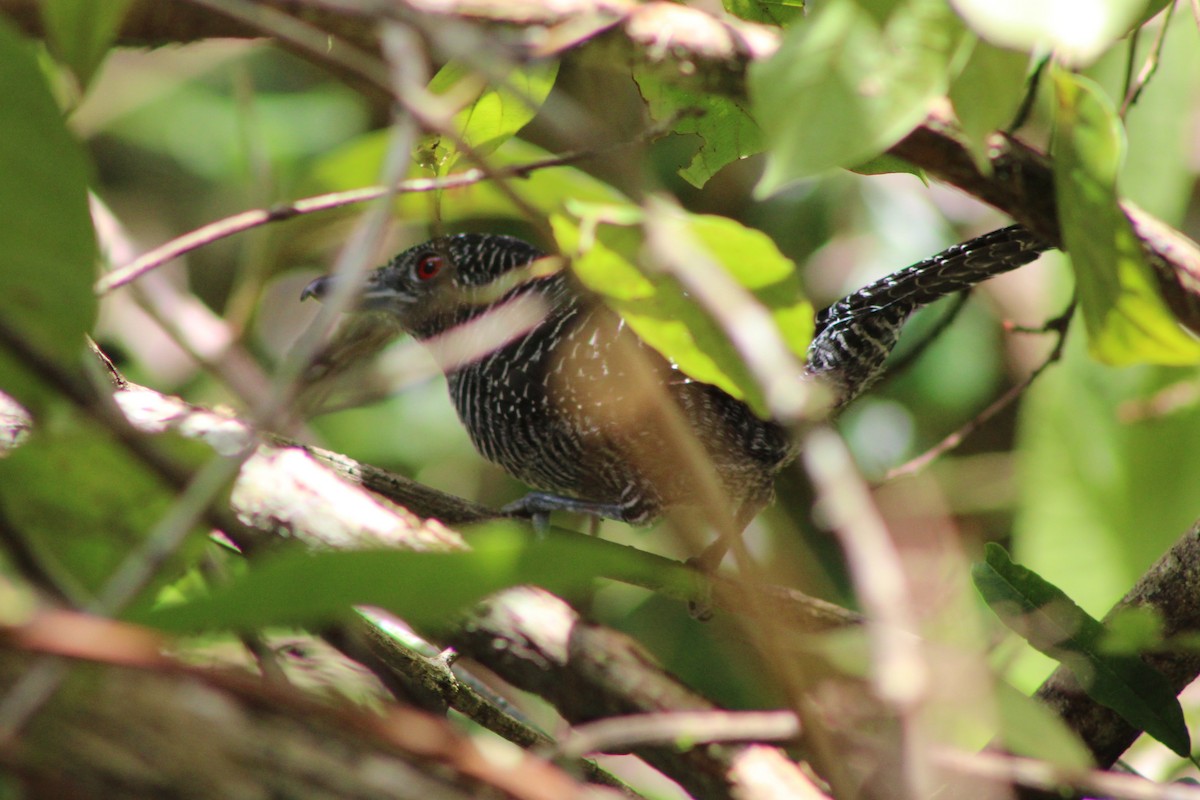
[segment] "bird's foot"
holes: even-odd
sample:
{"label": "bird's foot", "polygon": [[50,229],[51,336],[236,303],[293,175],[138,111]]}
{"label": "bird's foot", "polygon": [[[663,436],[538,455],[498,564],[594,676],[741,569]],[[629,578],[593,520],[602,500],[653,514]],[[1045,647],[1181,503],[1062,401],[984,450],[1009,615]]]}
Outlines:
{"label": "bird's foot", "polygon": [[527,517],[531,519],[535,532],[540,536],[545,534],[549,527],[549,514],[554,511],[565,511],[587,515],[592,518],[592,533],[595,534],[600,519],[624,520],[624,510],[620,505],[599,503],[542,492],[532,492],[518,500],[505,506],[501,510],[503,514],[512,517]]}
{"label": "bird's foot", "polygon": [[714,546],[710,546],[698,556],[692,557],[686,560],[685,564],[701,573],[706,580],[698,583],[699,587],[697,594],[687,600],[688,612],[691,617],[700,622],[706,622],[712,619],[715,615],[711,597],[712,589],[709,579],[714,577],[716,572],[716,566],[721,561],[718,556],[716,564],[709,564],[708,557]]}

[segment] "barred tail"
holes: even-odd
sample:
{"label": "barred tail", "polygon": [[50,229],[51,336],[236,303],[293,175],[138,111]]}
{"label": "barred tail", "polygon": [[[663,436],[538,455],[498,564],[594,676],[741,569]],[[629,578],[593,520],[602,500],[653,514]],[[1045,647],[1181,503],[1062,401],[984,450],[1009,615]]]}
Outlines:
{"label": "barred tail", "polygon": [[1015,225],[985,234],[885,277],[851,294],[817,314],[815,335],[807,353],[807,371],[830,384],[837,393],[839,405],[850,402],[883,375],[885,362],[896,342],[903,324],[914,311],[945,296],[961,291],[992,277],[1030,263],[1049,247],[1024,227]]}

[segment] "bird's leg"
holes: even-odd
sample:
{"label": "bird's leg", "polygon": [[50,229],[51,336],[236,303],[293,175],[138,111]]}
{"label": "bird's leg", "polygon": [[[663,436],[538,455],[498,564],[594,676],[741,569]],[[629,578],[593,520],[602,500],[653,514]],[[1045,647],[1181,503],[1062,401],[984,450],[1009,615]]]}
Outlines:
{"label": "bird's leg", "polygon": [[[686,564],[708,577],[715,577],[720,565],[732,548],[740,564],[748,557],[742,537],[745,530],[758,513],[773,498],[773,488],[767,487],[758,494],[744,501],[732,517],[726,516],[715,525],[718,537],[697,555],[687,559]],[[691,616],[699,621],[708,621],[714,614],[709,596],[689,600],[688,605]]]}
{"label": "bird's leg", "polygon": [[714,575],[728,552],[732,544],[730,536],[721,535],[710,544],[699,554],[687,559],[686,564],[708,575]]}

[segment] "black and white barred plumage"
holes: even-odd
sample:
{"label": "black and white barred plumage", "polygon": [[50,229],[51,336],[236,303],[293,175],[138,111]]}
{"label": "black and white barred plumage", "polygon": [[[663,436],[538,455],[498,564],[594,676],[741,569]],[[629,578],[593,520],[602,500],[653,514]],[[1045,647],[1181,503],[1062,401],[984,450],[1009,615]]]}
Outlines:
{"label": "black and white barred plumage", "polygon": [[[737,526],[744,526],[771,499],[775,476],[797,453],[785,427],[755,415],[749,406],[716,387],[692,380],[643,342],[606,306],[580,289],[564,271],[528,274],[519,269],[543,257],[537,249],[518,239],[494,235],[465,234],[437,239],[406,251],[369,276],[359,307],[391,314],[401,327],[430,344],[471,328],[494,310],[532,300],[538,307],[530,327],[504,335],[479,333],[468,355],[444,363],[453,403],[479,453],[538,491],[520,506],[523,511],[542,512],[557,508],[581,510],[638,524],[650,521],[671,505],[696,503],[705,488],[722,492]],[[820,312],[807,361],[807,373],[832,385],[838,406],[850,401],[878,379],[905,320],[920,306],[1032,261],[1047,247],[1016,225],[987,234],[871,284]],[[318,279],[304,293],[320,297],[328,291],[328,279]]]}
{"label": "black and white barred plumage", "polygon": [[986,279],[1030,263],[1049,247],[1022,226],[1015,225],[993,231],[952,247],[930,258],[888,275],[832,304],[817,314],[814,337],[807,354],[807,372],[828,382],[835,389],[838,405],[844,405],[865,391],[883,375],[886,360],[898,340],[903,324],[918,309],[948,295],[967,289]]}

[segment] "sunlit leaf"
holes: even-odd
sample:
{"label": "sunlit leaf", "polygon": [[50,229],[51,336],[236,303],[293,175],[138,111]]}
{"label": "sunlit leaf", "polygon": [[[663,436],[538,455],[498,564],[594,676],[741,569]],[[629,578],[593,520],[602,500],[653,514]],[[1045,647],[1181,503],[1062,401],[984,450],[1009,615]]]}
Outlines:
{"label": "sunlit leaf", "polygon": [[974,583],[988,604],[1004,623],[1017,632],[1035,648],[1060,662],[1074,673],[1089,697],[1118,713],[1131,725],[1157,739],[1179,755],[1187,757],[1190,747],[1190,740],[1179,702],[1163,675],[1135,656],[1111,655],[1100,645],[1106,633],[1102,624],[1090,616],[1059,589],[1032,571],[1013,563],[1002,547],[991,542],[986,549],[986,561],[973,568]]}
{"label": "sunlit leaf", "polygon": [[1077,277],[1079,298],[1088,330],[1091,353],[1110,365],[1146,362],[1180,365],[1200,362],[1200,342],[1183,330],[1163,302],[1153,275],[1127,218],[1118,205],[1115,182],[1124,146],[1119,120],[1102,91],[1088,80],[1062,70],[1054,75],[1058,111],[1053,153],[1059,215],[1064,241]]}
{"label": "sunlit leaf", "polygon": [[[642,245],[639,214],[634,206],[605,207],[569,204],[570,215],[556,215],[551,219],[559,249],[572,257],[573,268],[584,284],[607,299],[640,337],[694,379],[717,386],[736,397],[745,399],[765,416],[768,409],[761,388],[748,371],[745,360],[710,313],[698,305],[674,279],[658,272],[648,273],[638,267]],[[685,215],[681,220],[681,234],[690,238],[709,258],[759,301],[772,314],[778,333],[797,359],[802,361],[813,331],[813,309],[803,296],[794,264],[782,254],[768,236],[727,218],[708,215]]]}
{"label": "sunlit leaf", "polygon": [[[553,87],[558,67],[557,61],[528,65],[510,72],[503,81],[494,85],[485,84],[460,61],[452,61],[439,70],[430,83],[430,89],[434,94],[445,95],[472,81],[477,81],[478,93],[454,117],[453,126],[460,139],[478,157],[488,156],[533,119]],[[448,174],[461,158],[458,143],[448,137],[436,137],[424,147],[438,175]]]}
{"label": "sunlit leaf", "polygon": [[1066,62],[1075,65],[1087,64],[1127,33],[1138,20],[1147,5],[1146,0],[1094,0],[1083,7],[1075,0],[1010,0],[1001,4],[990,0],[951,0],[952,4],[977,34],[996,45],[1030,52],[1051,49]]}

